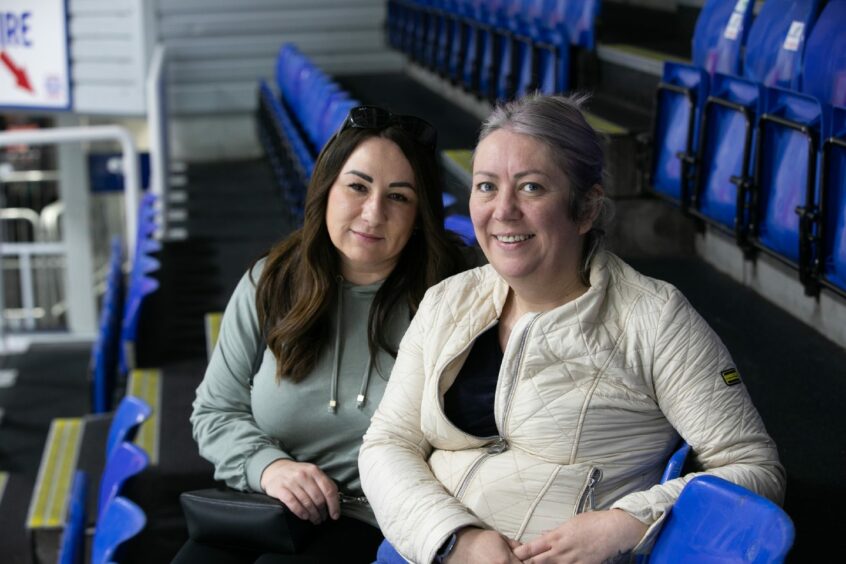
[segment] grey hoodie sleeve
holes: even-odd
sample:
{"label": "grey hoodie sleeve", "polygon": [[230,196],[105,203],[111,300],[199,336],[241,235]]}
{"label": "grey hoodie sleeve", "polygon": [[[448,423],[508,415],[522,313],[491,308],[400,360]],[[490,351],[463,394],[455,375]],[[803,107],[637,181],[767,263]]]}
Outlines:
{"label": "grey hoodie sleeve", "polygon": [[[275,460],[294,458],[280,448],[277,441],[263,432],[257,425],[252,415],[250,382],[256,360],[265,347],[259,327],[255,303],[255,286],[248,272],[240,280],[225,310],[217,343],[203,380],[197,390],[191,418],[194,439],[198,443],[200,454],[215,465],[215,478],[236,489],[261,491],[260,478],[264,469]],[[253,270],[252,278],[257,281],[264,262],[260,262]]]}

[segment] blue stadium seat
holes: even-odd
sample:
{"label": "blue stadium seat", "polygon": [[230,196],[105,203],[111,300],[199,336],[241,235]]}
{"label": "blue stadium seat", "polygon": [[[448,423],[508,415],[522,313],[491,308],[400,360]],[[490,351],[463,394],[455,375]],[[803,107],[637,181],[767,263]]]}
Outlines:
{"label": "blue stadium seat", "polygon": [[819,195],[821,182],[819,163],[823,138],[823,123],[825,116],[832,112],[832,104],[839,104],[845,86],[841,84],[846,76],[846,56],[835,50],[846,45],[846,0],[832,0],[823,9],[806,42],[801,93],[772,87],[766,90],[764,113],[759,120],[758,132],[759,140],[756,158],[750,224],[750,233],[755,246],[796,268],[807,295],[814,295],[819,290],[821,233],[823,229]]}
{"label": "blue stadium seat", "polygon": [[484,73],[483,68],[486,64],[490,65],[493,61],[492,52],[492,43],[489,51],[489,39],[492,39],[492,29],[495,25],[496,11],[501,0],[495,0],[497,5],[491,5],[483,0],[473,0],[471,14],[465,21],[466,33],[464,56],[460,62],[461,66],[461,85],[466,91],[478,93],[482,91],[481,77]]}
{"label": "blue stadium seat", "polygon": [[475,45],[473,37],[474,29],[471,24],[477,10],[477,1],[471,0],[459,0],[456,6],[453,27],[453,33],[447,63],[447,77],[455,85],[463,82],[466,57],[475,50],[470,47]]}
{"label": "blue stadium seat", "polygon": [[688,456],[690,452],[691,448],[686,442],[682,441],[677,449],[669,459],[659,483],[662,484],[670,480],[680,477]]}
{"label": "blue stadium seat", "polygon": [[135,347],[142,304],[147,296],[156,291],[159,286],[158,280],[149,276],[160,268],[160,262],[150,254],[161,249],[161,244],[153,240],[153,234],[159,229],[158,214],[155,206],[157,198],[154,194],[148,193],[142,197],[138,211],[138,222],[135,251],[124,302],[120,335],[119,368],[121,374],[126,374],[135,367]]}
{"label": "blue stadium seat", "polygon": [[712,475],[699,475],[690,480],[667,516],[649,558],[650,564],[665,564],[682,562],[690,564],[712,564],[716,562],[772,563],[783,562],[793,543],[795,533],[793,525],[786,513],[774,503],[744,488]]}
{"label": "blue stadium seat", "polygon": [[755,176],[750,214],[750,238],[756,246],[804,273],[800,266],[807,263],[808,258],[800,244],[800,219],[796,208],[811,209],[815,207],[816,162],[821,133],[822,107],[816,98],[795,92],[773,88],[766,91],[764,113],[759,121],[758,132],[759,140],[755,168]]}
{"label": "blue stadium seat", "polygon": [[702,8],[698,17],[692,41],[692,64],[704,69],[710,74],[717,72],[725,74],[740,74],[742,48],[746,43],[746,38],[753,12],[754,0],[708,0]]}
{"label": "blue stadium seat", "polygon": [[556,0],[559,4],[563,2],[566,6],[565,15],[565,24],[568,31],[570,43],[575,46],[590,50],[594,50],[596,41],[595,22],[600,12],[601,4],[600,0]]}
{"label": "blue stadium seat", "polygon": [[806,34],[812,28],[818,10],[819,0],[769,0],[763,7],[751,26],[743,67],[743,77],[717,73],[713,77],[710,94],[702,112],[695,179],[695,189],[691,197],[691,212],[717,226],[732,233],[739,243],[743,244],[747,222],[748,197],[753,173],[752,164],[757,144],[755,126],[763,108],[763,86],[798,87],[801,76],[801,66]]}
{"label": "blue stadium seat", "polygon": [[666,62],[656,94],[656,115],[653,133],[653,158],[651,168],[651,183],[655,193],[687,209],[691,193],[695,161],[694,156],[698,150],[700,116],[710,87],[710,78],[713,73],[737,74],[740,67],[740,51],[746,36],[754,2],[743,0],[709,0],[703,7],[698,18],[692,42],[692,64]]}
{"label": "blue stadium seat", "polygon": [[820,199],[822,203],[821,213],[824,227],[821,237],[821,245],[820,254],[823,283],[842,295],[846,295],[846,107],[834,107],[828,114],[824,129],[826,133],[822,151],[820,182]]}
{"label": "blue stadium seat", "polygon": [[802,91],[817,98],[822,102],[838,106],[846,106],[846,31],[846,0],[829,0],[821,13],[813,30],[807,39],[806,52],[821,55],[806,57],[803,80]]}
{"label": "blue stadium seat", "polygon": [[444,223],[446,229],[459,235],[464,242],[469,245],[472,245],[476,243],[476,238],[471,219],[467,216],[459,214],[454,214],[446,217]]}
{"label": "blue stadium seat", "polygon": [[92,413],[102,413],[111,410],[112,397],[119,371],[121,320],[124,288],[122,266],[122,245],[119,237],[112,240],[109,267],[101,309],[97,338],[92,348],[91,371],[92,397]]}
{"label": "blue stadium seat", "polygon": [[68,513],[63,531],[57,560],[58,564],[82,564],[84,560],[86,513],[86,503],[88,484],[87,474],[79,470],[75,472],[71,490]]}
{"label": "blue stadium seat", "polygon": [[709,76],[704,69],[690,65],[672,64],[666,63],[663,70],[663,75],[656,94],[656,114],[653,137],[653,159],[651,169],[651,182],[653,190],[659,195],[679,204],[684,208],[688,204],[690,167],[693,163],[692,156],[696,148],[694,140],[697,137],[700,111],[708,92],[710,81]]}
{"label": "blue stadium seat", "polygon": [[113,499],[107,506],[97,522],[94,534],[91,564],[108,564],[115,561],[115,553],[122,544],[138,534],[144,527],[146,523],[146,517],[142,509],[128,499],[118,496]]}
{"label": "blue stadium seat", "polygon": [[139,426],[151,416],[153,410],[144,400],[127,394],[120,402],[110,425],[106,443],[105,460],[108,461],[112,456],[117,448],[125,441],[131,441]]}
{"label": "blue stadium seat", "polygon": [[105,464],[100,480],[98,503],[98,519],[102,519],[103,513],[114,498],[118,496],[127,480],[143,471],[149,464],[149,459],[144,450],[127,441],[123,441],[112,451]]}

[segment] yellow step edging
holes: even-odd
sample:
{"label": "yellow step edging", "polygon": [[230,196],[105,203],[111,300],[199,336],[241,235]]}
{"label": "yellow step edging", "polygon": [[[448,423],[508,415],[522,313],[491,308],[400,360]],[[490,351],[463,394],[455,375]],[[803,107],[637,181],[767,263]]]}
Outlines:
{"label": "yellow step edging", "polygon": [[140,426],[135,438],[134,443],[148,454],[151,465],[156,465],[159,460],[161,387],[161,371],[157,369],[135,369],[130,374],[127,389],[127,394],[137,397],[148,403],[152,409],[152,416]]}
{"label": "yellow step edging", "polygon": [[444,157],[448,158],[466,172],[472,174],[472,159],[473,151],[466,149],[457,149],[453,150],[446,150],[442,152]]}
{"label": "yellow step edging", "polygon": [[211,357],[219,336],[221,323],[223,314],[220,312],[212,312],[205,315],[205,331],[206,341],[207,357],[210,362]]}
{"label": "yellow step edging", "polygon": [[30,504],[27,525],[27,529],[48,528],[61,528],[64,522],[70,495],[73,476],[76,467],[82,436],[82,418],[57,418],[52,421],[42,457],[35,488]]}
{"label": "yellow step edging", "polygon": [[9,476],[8,472],[0,472],[0,502],[2,502],[3,496],[8,482]]}

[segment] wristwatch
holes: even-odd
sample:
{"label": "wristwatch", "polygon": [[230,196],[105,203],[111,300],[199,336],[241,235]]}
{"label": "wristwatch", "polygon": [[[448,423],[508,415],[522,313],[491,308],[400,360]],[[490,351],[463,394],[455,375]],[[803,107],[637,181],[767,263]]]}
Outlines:
{"label": "wristwatch", "polygon": [[453,532],[444,542],[438,550],[435,555],[433,562],[435,564],[442,564],[453,550],[457,541],[457,533]]}

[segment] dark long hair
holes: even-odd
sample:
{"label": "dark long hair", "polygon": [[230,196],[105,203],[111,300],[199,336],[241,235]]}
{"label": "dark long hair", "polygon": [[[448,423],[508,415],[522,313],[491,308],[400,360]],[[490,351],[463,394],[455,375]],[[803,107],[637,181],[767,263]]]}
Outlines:
{"label": "dark long hair", "polygon": [[416,225],[393,270],[377,292],[370,310],[368,322],[368,343],[371,357],[376,358],[379,347],[396,357],[397,343],[390,342],[385,328],[390,317],[401,303],[407,304],[410,314],[414,314],[426,290],[446,277],[462,270],[464,265],[457,238],[447,233],[443,226],[442,182],[434,151],[421,146],[403,128],[393,125],[380,130],[351,128],[342,131],[330,140],[317,158],[307,192],[303,226],[270,249],[256,289],[256,303],[259,323],[268,346],[277,360],[277,381],[286,378],[298,382],[310,374],[330,337],[330,305],[342,281],[338,253],[329,237],[325,219],[329,192],[351,154],[366,139],[380,137],[394,142],[408,160],[414,173],[418,204]]}

